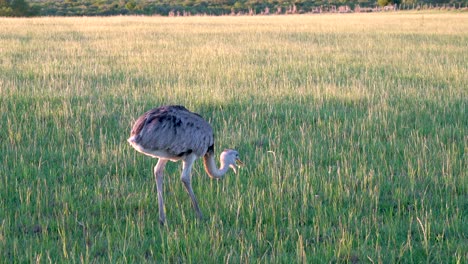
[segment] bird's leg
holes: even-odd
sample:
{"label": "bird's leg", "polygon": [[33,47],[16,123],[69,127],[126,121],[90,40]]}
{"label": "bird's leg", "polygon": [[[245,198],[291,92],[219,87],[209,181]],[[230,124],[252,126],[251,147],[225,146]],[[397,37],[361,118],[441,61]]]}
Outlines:
{"label": "bird's leg", "polygon": [[196,159],[197,157],[194,155],[190,155],[184,160],[183,161],[183,169],[181,177],[181,179],[191,199],[192,203],[193,206],[199,219],[200,219],[204,218],[199,208],[198,203],[194,194],[191,184],[191,171],[193,163]]}
{"label": "bird's leg", "polygon": [[157,164],[154,168],[154,173],[157,185],[157,191],[159,210],[159,220],[161,225],[164,225],[165,221],[164,203],[163,196],[163,174],[165,166],[167,162],[167,160],[163,159],[159,159]]}

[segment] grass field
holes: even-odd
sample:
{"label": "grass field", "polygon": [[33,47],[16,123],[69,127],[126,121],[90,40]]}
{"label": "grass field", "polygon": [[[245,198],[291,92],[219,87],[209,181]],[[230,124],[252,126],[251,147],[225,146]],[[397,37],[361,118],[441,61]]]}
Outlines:
{"label": "grass field", "polygon": [[[163,18],[157,17],[63,18],[0,19],[0,263],[142,263],[459,263],[466,263],[468,258],[468,203],[467,182],[468,117],[468,13],[392,13],[306,16]],[[159,226],[156,187],[152,172],[157,161],[137,153],[126,142],[133,121],[146,110],[163,104],[181,104],[205,117],[213,126],[216,137],[216,153],[227,147],[236,147],[246,165],[237,175],[229,173],[224,180],[214,181],[207,177],[200,160],[193,169],[193,187],[206,219],[198,222],[180,178],[181,164],[168,163],[165,176],[165,200],[168,225]]]}

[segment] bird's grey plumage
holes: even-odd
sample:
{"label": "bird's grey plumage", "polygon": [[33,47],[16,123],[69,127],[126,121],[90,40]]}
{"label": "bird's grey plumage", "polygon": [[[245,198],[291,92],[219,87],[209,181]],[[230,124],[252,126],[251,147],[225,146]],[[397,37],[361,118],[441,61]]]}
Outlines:
{"label": "bird's grey plumage", "polygon": [[163,195],[163,174],[164,168],[168,160],[175,161],[182,160],[183,164],[183,170],[181,175],[181,179],[191,199],[194,208],[199,218],[202,218],[202,214],[199,208],[195,195],[191,186],[191,171],[193,163],[198,157],[203,157],[205,169],[209,176],[216,179],[221,179],[230,168],[236,172],[236,168],[237,164],[242,164],[239,159],[238,151],[228,149],[222,152],[221,157],[221,167],[218,169],[214,160],[214,138],[211,125],[207,122],[199,115],[188,110],[182,106],[164,106],[148,111],[138,118],[133,126],[128,142],[138,151],[144,154],[155,158],[159,158],[158,162],[154,169],[154,173],[157,185],[158,199],[160,222],[164,225],[165,217]]}
{"label": "bird's grey plumage", "polygon": [[193,153],[198,156],[204,156],[208,150],[214,146],[214,138],[211,125],[204,120],[201,116],[195,113],[191,112],[183,106],[162,106],[164,107],[155,108],[147,112],[138,118],[133,127],[129,141],[139,151],[147,155],[175,160],[179,160],[189,154]]}

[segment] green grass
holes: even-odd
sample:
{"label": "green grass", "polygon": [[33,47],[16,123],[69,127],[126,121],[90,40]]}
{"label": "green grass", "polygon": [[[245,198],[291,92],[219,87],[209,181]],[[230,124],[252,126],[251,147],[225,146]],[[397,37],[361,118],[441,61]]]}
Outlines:
{"label": "green grass", "polygon": [[[90,262],[241,263],[341,262],[362,263],[465,263],[468,257],[467,128],[468,71],[467,67],[468,15],[464,13],[394,13],[372,14],[260,17],[207,17],[173,18],[145,17],[0,19],[0,263]],[[207,220],[197,221],[189,199],[180,180],[180,164],[168,163],[165,176],[165,199],[168,225],[159,226],[155,180],[152,173],[156,161],[134,151],[126,142],[133,121],[146,110],[162,104],[181,104],[203,115],[214,127],[218,154],[223,148],[236,147],[247,165],[236,175],[230,173],[221,182],[207,178],[200,160],[193,168],[193,187]]]}

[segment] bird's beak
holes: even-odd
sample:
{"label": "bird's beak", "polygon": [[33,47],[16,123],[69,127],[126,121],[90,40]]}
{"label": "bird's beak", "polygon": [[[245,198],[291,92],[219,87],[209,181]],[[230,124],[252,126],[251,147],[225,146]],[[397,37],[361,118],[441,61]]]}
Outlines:
{"label": "bird's beak", "polygon": [[236,159],[236,164],[231,164],[230,166],[233,170],[236,175],[237,173],[237,168],[243,166],[244,166],[244,164],[240,159]]}
{"label": "bird's beak", "polygon": [[230,166],[232,170],[233,170],[236,175],[237,173],[237,166],[233,164],[230,165]]}

